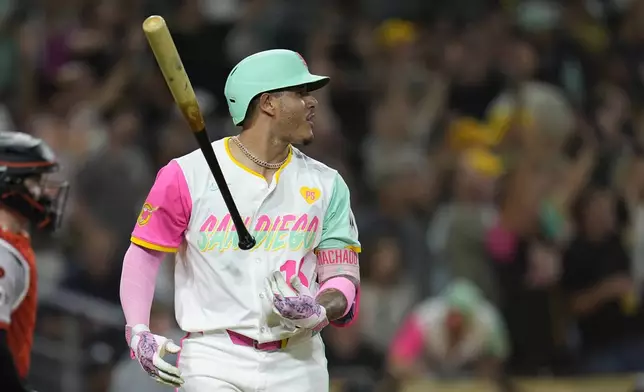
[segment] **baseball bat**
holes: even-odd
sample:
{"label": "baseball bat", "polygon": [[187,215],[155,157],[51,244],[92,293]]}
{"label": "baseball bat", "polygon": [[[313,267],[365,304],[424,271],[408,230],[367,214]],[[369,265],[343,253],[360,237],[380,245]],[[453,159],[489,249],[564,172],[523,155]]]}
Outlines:
{"label": "baseball bat", "polygon": [[187,121],[194,135],[219,188],[237,231],[239,240],[238,247],[243,250],[252,249],[255,245],[255,240],[246,227],[240,215],[229,189],[207,134],[205,122],[197,101],[194,91],[165,21],[161,16],[154,15],[148,17],[143,23],[143,30],[161,71],[175,101],[183,116]]}

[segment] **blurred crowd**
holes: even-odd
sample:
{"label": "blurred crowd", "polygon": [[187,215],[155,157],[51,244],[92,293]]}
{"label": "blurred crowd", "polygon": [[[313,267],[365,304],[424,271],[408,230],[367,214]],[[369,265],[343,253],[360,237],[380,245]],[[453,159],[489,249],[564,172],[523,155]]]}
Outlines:
{"label": "blurred crowd", "polygon": [[[230,68],[243,57],[260,49],[287,48],[302,52],[313,72],[331,76],[332,84],[319,92],[314,143],[303,151],[340,171],[349,185],[364,252],[361,257],[363,295],[359,321],[353,328],[325,330],[330,374],[343,382],[344,391],[393,390],[403,379],[488,377],[506,388],[505,377],[577,375],[642,371],[644,366],[644,0],[452,0],[448,1],[396,0],[0,0],[0,129],[20,129],[45,139],[58,154],[73,188],[64,230],[56,239],[37,238],[43,299],[62,289],[116,305],[122,260],[138,212],[158,169],[171,159],[197,148],[159,73],[141,30],[141,21],[151,13],[165,16],[195,88],[213,139],[236,133],[223,98],[223,85]],[[128,357],[122,328],[84,320],[77,336],[83,343],[84,391],[160,391]],[[152,331],[180,338],[173,321],[171,261],[158,284]],[[54,341],[65,337],[64,311],[42,302],[38,334]],[[35,374],[56,368],[48,361],[34,362]],[[41,387],[36,375],[32,383],[43,391],[56,391],[51,383]]]}

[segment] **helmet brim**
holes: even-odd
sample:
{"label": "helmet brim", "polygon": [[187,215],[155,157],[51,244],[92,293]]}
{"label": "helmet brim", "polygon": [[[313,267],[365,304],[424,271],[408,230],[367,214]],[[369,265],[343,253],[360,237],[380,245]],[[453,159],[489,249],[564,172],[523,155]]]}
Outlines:
{"label": "helmet brim", "polygon": [[303,81],[305,82],[298,85],[306,85],[308,92],[316,91],[326,86],[330,81],[329,77],[317,75],[310,74],[303,78],[307,80]]}
{"label": "helmet brim", "polygon": [[[330,78],[326,76],[316,75],[307,73],[299,77],[294,80],[292,79],[286,82],[277,88],[259,93],[252,98],[254,98],[264,93],[283,91],[287,89],[291,89],[296,87],[305,86],[307,91],[308,92],[312,92],[320,89],[326,86],[330,82]],[[238,126],[242,124],[244,120],[247,113],[245,113],[244,118],[234,123]],[[248,108],[245,109],[248,111]]]}
{"label": "helmet brim", "polygon": [[290,83],[285,83],[283,86],[271,91],[279,91],[296,87],[305,86],[308,92],[316,91],[326,86],[330,82],[330,78],[326,76],[317,75],[311,74],[306,74],[301,77],[295,80],[291,80]]}

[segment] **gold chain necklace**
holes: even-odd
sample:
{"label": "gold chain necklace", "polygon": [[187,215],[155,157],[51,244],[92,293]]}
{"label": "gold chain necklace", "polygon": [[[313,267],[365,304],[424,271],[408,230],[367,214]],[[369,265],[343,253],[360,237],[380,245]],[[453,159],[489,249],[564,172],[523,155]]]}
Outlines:
{"label": "gold chain necklace", "polygon": [[269,169],[274,170],[278,169],[285,164],[288,158],[288,153],[284,160],[280,162],[276,163],[270,163],[260,159],[254,156],[239,140],[237,136],[233,136],[231,139],[246,157],[252,161],[259,166]]}

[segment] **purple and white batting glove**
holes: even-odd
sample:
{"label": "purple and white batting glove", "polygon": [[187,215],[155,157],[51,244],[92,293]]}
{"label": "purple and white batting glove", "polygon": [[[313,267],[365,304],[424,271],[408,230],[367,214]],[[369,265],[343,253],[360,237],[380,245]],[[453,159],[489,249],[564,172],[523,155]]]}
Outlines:
{"label": "purple and white batting glove", "polygon": [[272,295],[272,304],[274,312],[286,320],[288,324],[292,325],[298,328],[308,329],[318,332],[324,328],[329,322],[326,316],[326,309],[316,302],[308,287],[304,286],[297,276],[292,276],[289,287],[281,271],[276,271],[266,279],[267,290]]}
{"label": "purple and white batting glove", "polygon": [[128,338],[128,343],[134,356],[148,375],[160,383],[179,388],[184,382],[178,368],[163,360],[163,356],[167,354],[176,354],[182,349],[170,340],[162,336],[152,334],[147,326],[142,324],[139,324],[133,327],[126,327],[126,335]]}

